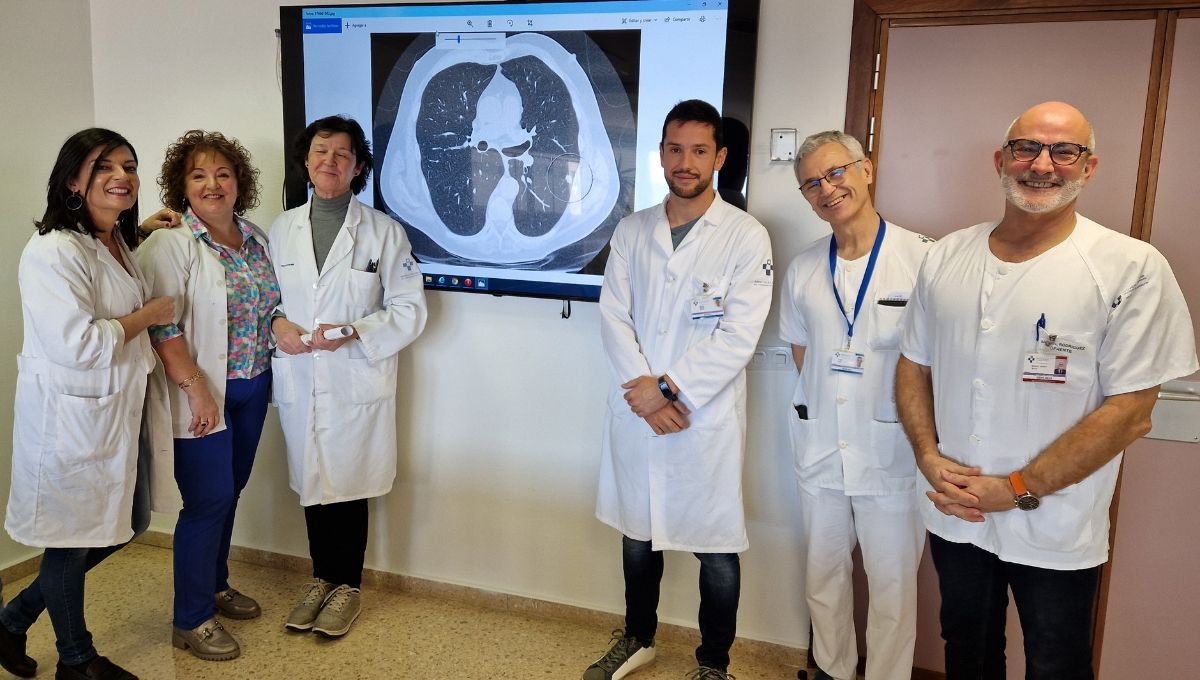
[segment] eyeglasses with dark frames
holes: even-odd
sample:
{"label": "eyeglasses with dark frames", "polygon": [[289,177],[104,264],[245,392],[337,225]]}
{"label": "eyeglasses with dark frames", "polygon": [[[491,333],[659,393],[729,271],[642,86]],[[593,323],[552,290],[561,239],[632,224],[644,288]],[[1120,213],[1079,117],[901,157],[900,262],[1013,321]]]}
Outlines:
{"label": "eyeglasses with dark frames", "polygon": [[1068,142],[1058,142],[1047,144],[1028,139],[1014,139],[1006,142],[1004,146],[1009,149],[1014,159],[1021,162],[1027,162],[1032,161],[1039,157],[1043,149],[1049,149],[1050,160],[1054,165],[1067,166],[1075,164],[1083,154],[1091,150],[1087,147],[1079,144]]}
{"label": "eyeglasses with dark frames", "polygon": [[840,186],[845,180],[845,174],[848,167],[861,162],[866,159],[858,159],[834,168],[823,174],[822,176],[806,180],[800,184],[799,190],[808,197],[819,191],[822,179],[827,182],[832,186]]}

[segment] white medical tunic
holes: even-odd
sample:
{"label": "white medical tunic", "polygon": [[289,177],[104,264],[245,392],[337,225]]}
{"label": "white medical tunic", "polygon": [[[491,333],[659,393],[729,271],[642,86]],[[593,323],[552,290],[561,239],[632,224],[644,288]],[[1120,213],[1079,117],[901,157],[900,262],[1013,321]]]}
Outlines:
{"label": "white medical tunic", "polygon": [[[847,347],[847,324],[834,297],[834,277],[848,318],[854,319],[854,306],[862,283],[869,255],[849,262],[838,257],[833,278],[829,268],[829,251],[832,235],[814,242],[794,258],[784,277],[780,310],[780,334],[784,341],[807,348],[792,403],[806,405],[808,419],[800,419],[792,408],[787,414],[799,483],[843,491],[849,495],[875,495],[910,492],[916,488],[918,473],[912,451],[897,420],[894,392],[894,380],[902,318],[922,260],[934,240],[888,223],[867,292]],[[846,349],[864,356],[862,375],[832,369],[833,352]]]}
{"label": "white medical tunic", "polygon": [[[596,516],[631,538],[652,542],[654,549],[731,553],[747,549],[741,486],[746,424],[745,401],[745,367],[751,359],[770,306],[773,277],[768,233],[753,217],[717,198],[675,250],[664,204],[631,214],[619,223],[613,236],[600,301],[602,340],[616,381],[609,395]],[[670,374],[690,412],[688,429],[672,434],[656,435],[646,422],[631,412],[620,385],[638,376]],[[697,304],[720,298],[723,317],[693,318]]]}
{"label": "white medical tunic", "polygon": [[[1068,239],[1027,262],[1003,263],[990,252],[987,238],[998,223],[985,223],[950,234],[930,250],[917,281],[905,323],[901,349],[909,360],[932,368],[935,418],[940,449],[945,455],[990,475],[1006,475],[1025,466],[1051,443],[1099,406],[1105,397],[1145,389],[1197,370],[1192,324],[1181,291],[1165,259],[1151,245],[1107,229],[1077,214],[1077,224]],[[999,556],[1004,561],[1052,569],[1085,569],[1107,561],[1110,505],[1121,459],[1119,455],[1082,481],[1044,497],[1038,510],[990,513],[984,523],[972,523],[940,514],[932,504],[922,505],[928,530],[949,541],[971,543]],[[1027,382],[1021,377],[1033,352],[1065,358],[1065,382]]]}

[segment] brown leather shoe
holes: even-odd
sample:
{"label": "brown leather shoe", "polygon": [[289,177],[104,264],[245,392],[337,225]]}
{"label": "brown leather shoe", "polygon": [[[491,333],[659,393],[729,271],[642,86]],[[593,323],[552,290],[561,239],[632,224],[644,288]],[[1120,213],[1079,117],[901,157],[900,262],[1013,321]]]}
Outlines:
{"label": "brown leather shoe", "polygon": [[223,627],[219,621],[214,617],[192,630],[184,630],[173,626],[172,637],[172,643],[174,647],[190,651],[195,656],[203,660],[218,661],[234,659],[240,655],[240,645]]}
{"label": "brown leather shoe", "polygon": [[259,617],[262,612],[260,605],[253,599],[243,594],[231,587],[214,595],[217,613],[228,618],[241,620]]}

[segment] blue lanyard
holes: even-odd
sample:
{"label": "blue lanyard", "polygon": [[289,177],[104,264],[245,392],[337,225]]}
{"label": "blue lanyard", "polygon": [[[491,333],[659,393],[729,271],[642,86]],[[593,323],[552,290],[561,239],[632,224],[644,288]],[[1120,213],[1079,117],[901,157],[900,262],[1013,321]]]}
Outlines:
{"label": "blue lanyard", "polygon": [[829,253],[829,266],[833,291],[839,310],[847,324],[847,350],[854,334],[854,326],[861,311],[868,287],[873,274],[879,252],[885,235],[886,225],[882,217],[880,217],[876,238],[870,254],[862,282],[856,298],[853,320],[847,315],[837,287],[836,276],[837,243],[836,236],[831,238]]}

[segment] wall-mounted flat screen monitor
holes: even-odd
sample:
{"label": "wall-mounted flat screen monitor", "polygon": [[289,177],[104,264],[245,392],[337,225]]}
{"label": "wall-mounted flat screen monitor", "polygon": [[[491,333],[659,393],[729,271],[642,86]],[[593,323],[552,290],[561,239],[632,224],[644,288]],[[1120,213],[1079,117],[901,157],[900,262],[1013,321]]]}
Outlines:
{"label": "wall-mounted flat screen monitor", "polygon": [[[285,135],[290,141],[312,120],[340,113],[358,120],[371,139],[376,171],[359,199],[403,223],[429,289],[584,300],[598,299],[610,236],[621,217],[661,202],[668,191],[657,157],[663,117],[678,100],[697,98],[712,102],[726,115],[731,159],[721,173],[722,194],[744,202],[746,148],[753,90],[758,0],[588,0],[584,1],[292,6],[281,8],[281,53]],[[307,201],[307,177],[289,162],[285,179],[285,203],[290,209]]]}

